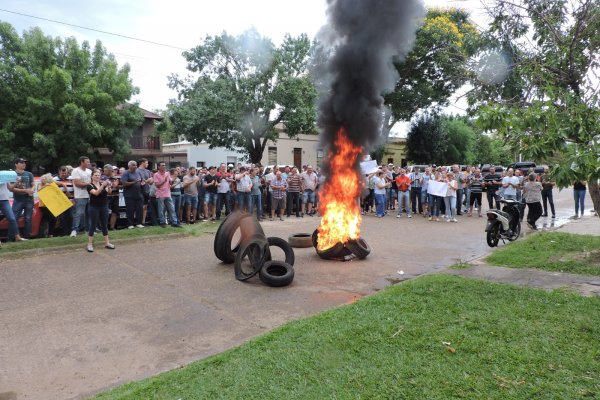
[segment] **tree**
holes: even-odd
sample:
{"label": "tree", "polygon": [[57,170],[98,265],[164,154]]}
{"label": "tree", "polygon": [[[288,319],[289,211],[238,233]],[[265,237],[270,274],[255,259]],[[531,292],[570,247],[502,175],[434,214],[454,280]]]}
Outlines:
{"label": "tree", "polygon": [[446,147],[445,138],[442,127],[442,119],[438,114],[432,113],[426,113],[422,115],[412,124],[407,136],[407,158],[411,161],[417,164],[425,164],[440,163],[439,156],[444,152]]}
{"label": "tree", "polygon": [[106,147],[114,151],[116,158],[129,152],[128,140],[134,127],[141,123],[143,116],[137,107],[120,107],[138,91],[131,83],[128,64],[119,69],[114,57],[106,52],[99,40],[92,50],[86,41],[79,46],[74,38],[61,39],[45,36],[39,28],[32,29],[19,36],[10,24],[0,22],[0,143],[0,159],[11,160],[18,156],[27,157],[32,165],[43,166],[52,170],[62,163],[75,161],[83,154],[88,154],[92,148]]}
{"label": "tree", "polygon": [[475,163],[481,164],[508,165],[512,163],[513,161],[510,150],[501,140],[483,133],[476,134],[475,144],[473,150]]}
{"label": "tree", "polygon": [[316,92],[307,75],[307,68],[310,43],[305,34],[295,38],[286,36],[281,46],[276,48],[268,38],[262,37],[253,29],[236,38],[225,33],[215,37],[207,36],[201,45],[183,53],[188,63],[188,70],[198,75],[197,79],[182,79],[177,76],[170,77],[170,87],[179,91],[179,99],[171,105],[171,117],[176,132],[195,142],[205,141],[211,147],[242,148],[254,163],[260,162],[268,140],[277,140],[275,125],[284,123],[286,133],[292,138],[300,133],[314,133],[316,114],[315,106]]}
{"label": "tree", "polygon": [[478,122],[483,129],[495,129],[512,149],[526,157],[539,161],[558,156],[562,161],[551,170],[560,188],[568,186],[576,179],[587,179],[595,209],[600,211],[600,189],[597,182],[600,177],[599,141],[600,123],[600,87],[597,82],[600,75],[600,61],[597,56],[600,50],[600,3],[596,0],[581,0],[573,3],[562,0],[496,0],[489,9],[492,20],[487,35],[489,44],[486,52],[481,55],[482,65],[478,73],[491,69],[484,62],[495,54],[506,61],[508,78],[500,82],[484,79],[478,82],[470,101],[478,116]]}
{"label": "tree", "polygon": [[447,145],[440,157],[439,162],[446,165],[453,164],[472,164],[475,160],[474,148],[475,140],[475,132],[469,124],[460,118],[444,117],[442,123],[442,131],[445,138],[443,141]]}
{"label": "tree", "polygon": [[479,35],[477,30],[469,21],[469,15],[467,11],[458,9],[439,9],[433,8],[428,10],[424,23],[417,32],[414,47],[404,60],[395,64],[400,77],[396,84],[394,92],[385,95],[385,104],[387,108],[384,112],[382,135],[387,138],[392,127],[400,120],[409,121],[419,110],[423,110],[433,106],[442,106],[446,105],[451,95],[468,81],[470,75],[466,65],[469,59],[476,51],[479,45]]}

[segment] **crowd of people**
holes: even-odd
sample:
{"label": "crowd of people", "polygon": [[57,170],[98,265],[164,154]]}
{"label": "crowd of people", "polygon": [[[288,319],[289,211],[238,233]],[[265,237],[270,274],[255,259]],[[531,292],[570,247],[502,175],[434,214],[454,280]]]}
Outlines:
{"label": "crowd of people", "polygon": [[[476,215],[481,218],[485,201],[489,209],[502,209],[501,198],[516,200],[522,202],[521,211],[522,216],[526,205],[528,209],[526,221],[530,229],[537,230],[536,222],[541,217],[548,217],[551,210],[551,218],[557,218],[552,193],[556,184],[552,179],[546,166],[541,174],[534,173],[533,168],[527,171],[512,168],[497,170],[492,166],[484,177],[479,167],[467,166],[438,167],[434,165],[426,166],[422,172],[417,166],[410,170],[390,164],[382,166],[372,173],[365,175],[365,187],[361,201],[362,214],[373,213],[380,218],[395,210],[397,218],[402,218],[403,214],[410,218],[418,213],[430,221],[440,221],[441,217],[447,222],[458,222],[456,216],[465,214],[469,217]],[[575,196],[575,218],[583,216],[586,182],[578,181],[573,183]]]}
{"label": "crowd of people", "polygon": [[[89,157],[81,156],[77,167],[61,166],[56,176],[48,174],[41,177],[41,186],[54,182],[73,203],[73,207],[56,218],[47,209],[41,208],[49,222],[48,236],[64,234],[75,238],[80,232],[87,232],[88,240],[87,251],[94,252],[93,237],[96,230],[102,233],[105,249],[115,249],[109,240],[108,232],[119,227],[120,203],[120,192],[124,201],[126,220],[125,227],[129,229],[143,228],[148,225],[178,227],[201,222],[214,223],[237,208],[256,215],[259,221],[309,216],[317,214],[318,192],[324,177],[310,165],[303,166],[301,171],[293,166],[274,166],[268,169],[260,165],[223,164],[206,168],[182,167],[167,169],[165,162],[159,162],[154,170],[149,170],[147,158],[129,161],[126,169],[106,164],[99,168],[91,164]],[[509,169],[497,171],[493,166],[485,176],[478,167],[470,166],[437,167],[431,164],[421,171],[417,166],[409,169],[390,164],[381,166],[375,171],[364,176],[363,189],[359,202],[363,215],[371,213],[380,218],[395,212],[397,218],[421,215],[431,221],[458,222],[457,216],[464,215],[482,217],[484,201],[489,209],[501,207],[500,198],[522,201],[522,212],[528,206],[527,223],[531,229],[537,229],[536,221],[542,216],[556,218],[552,192],[555,185],[546,169],[539,175],[534,172]],[[25,170],[26,161],[21,158],[15,160],[16,184],[0,184],[0,209],[9,222],[8,240],[20,241],[29,239],[31,232],[31,218],[34,205],[34,176]],[[586,182],[574,182],[575,216],[583,215]],[[15,217],[23,214],[25,220],[23,235],[19,233]],[[13,191],[13,205],[9,205],[9,194]]]}

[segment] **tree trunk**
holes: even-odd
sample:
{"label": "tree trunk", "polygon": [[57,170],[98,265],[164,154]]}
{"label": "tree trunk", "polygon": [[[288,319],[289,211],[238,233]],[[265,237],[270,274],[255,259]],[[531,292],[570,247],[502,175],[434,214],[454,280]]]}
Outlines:
{"label": "tree trunk", "polygon": [[597,217],[598,216],[600,209],[600,187],[597,181],[589,181],[588,184],[589,192],[593,203],[593,207],[596,212]]}

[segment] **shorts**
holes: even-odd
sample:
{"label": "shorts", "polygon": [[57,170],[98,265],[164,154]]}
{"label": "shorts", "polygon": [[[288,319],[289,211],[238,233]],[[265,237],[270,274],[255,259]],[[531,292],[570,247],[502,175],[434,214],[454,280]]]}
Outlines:
{"label": "shorts", "polygon": [[187,205],[191,205],[193,210],[194,209],[197,208],[198,204],[198,197],[197,195],[193,195],[185,194],[184,197],[184,203],[187,207]]}
{"label": "shorts", "polygon": [[149,199],[150,197],[149,193],[143,192],[143,204],[146,205],[149,203]]}
{"label": "shorts", "polygon": [[217,193],[207,192],[206,192],[204,196],[204,202],[205,204],[209,204],[216,205],[217,197]]}
{"label": "shorts", "polygon": [[271,206],[272,210],[281,209],[281,210],[285,209],[285,197],[280,199],[277,199],[273,197],[271,197]]}
{"label": "shorts", "polygon": [[311,190],[305,190],[303,193],[303,203],[305,204],[309,203],[314,204],[315,202],[315,192]]}
{"label": "shorts", "polygon": [[111,213],[119,214],[119,196],[108,196],[108,209],[109,209]]}

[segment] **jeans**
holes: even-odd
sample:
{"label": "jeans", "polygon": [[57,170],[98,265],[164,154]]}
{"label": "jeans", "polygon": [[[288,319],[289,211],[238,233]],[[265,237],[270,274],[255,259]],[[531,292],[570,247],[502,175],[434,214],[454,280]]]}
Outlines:
{"label": "jeans", "polygon": [[140,225],[142,221],[143,205],[143,201],[144,201],[142,196],[138,197],[125,197],[126,213],[127,214],[128,226]]}
{"label": "jeans", "polygon": [[[469,210],[471,193],[471,189],[470,188],[466,188],[464,189],[465,199],[465,206],[464,210]],[[462,204],[458,204],[459,207],[462,207]]]}
{"label": "jeans", "polygon": [[300,192],[287,192],[286,215],[289,217],[291,214],[295,206],[295,210],[296,218],[300,216],[301,209],[301,205],[300,198],[301,197]]}
{"label": "jeans", "polygon": [[257,219],[261,219],[262,217],[263,211],[262,198],[262,194],[258,193],[260,194],[252,194],[251,197],[251,205],[249,208],[249,213],[252,214],[254,206],[255,208],[256,206],[257,214]]}
{"label": "jeans", "polygon": [[377,216],[383,217],[384,216],[386,200],[386,195],[384,194],[377,194],[376,192],[375,196]]}
{"label": "jeans", "polygon": [[178,225],[179,223],[175,210],[172,198],[170,197],[162,197],[160,198],[156,198],[157,204],[158,213],[160,225],[164,225],[166,223],[165,218],[165,206],[168,215],[169,223],[172,225]]}
{"label": "jeans", "polygon": [[[581,215],[583,216],[585,210],[584,203],[586,193],[586,189],[580,190],[574,190],[575,212],[575,216],[579,215],[579,211],[581,210]],[[14,207],[13,205],[13,209],[14,211]]]}
{"label": "jeans", "polygon": [[430,215],[433,217],[439,217],[441,205],[444,199],[440,196],[430,195],[430,204],[429,202],[430,208]]}
{"label": "jeans", "polygon": [[494,200],[496,200],[496,207],[497,209],[501,209],[501,207],[499,201],[499,196],[494,192],[496,191],[487,190],[486,195],[487,193],[487,197],[489,208],[489,209],[493,209],[494,207]]}
{"label": "jeans", "polygon": [[407,189],[407,191],[403,191],[399,190],[398,193],[398,210],[397,215],[402,215],[402,211],[403,207],[406,211],[407,215],[411,215],[410,204],[410,193]]}
{"label": "jeans", "polygon": [[225,206],[225,214],[226,216],[230,214],[231,210],[230,205],[230,192],[225,192],[227,193],[219,193],[217,194],[216,215],[216,219],[220,218],[223,206]]}
{"label": "jeans", "polygon": [[171,199],[172,197],[174,209],[176,214],[178,215],[179,211],[182,206],[182,196],[180,195],[175,195],[171,194]]}
{"label": "jeans", "polygon": [[238,210],[244,210],[249,211],[251,208],[251,198],[250,193],[246,192],[238,192],[236,195],[236,199]]}
{"label": "jeans", "polygon": [[25,224],[24,227],[24,237],[29,238],[31,233],[32,225],[32,216],[33,212],[34,204],[33,198],[28,198],[26,199],[14,199],[12,207],[12,211],[15,218],[18,219],[20,216],[22,211],[24,211]]}
{"label": "jeans", "polygon": [[84,224],[84,230],[88,231],[87,230],[87,221],[86,217],[88,210],[89,198],[79,198],[74,200],[75,204],[73,218],[72,231],[79,231],[80,223],[83,218]]}
{"label": "jeans", "polygon": [[446,196],[445,198],[444,196],[444,200],[446,211],[446,215],[448,219],[454,219],[456,215],[456,211],[457,197],[451,196]]}
{"label": "jeans", "polygon": [[422,206],[421,195],[421,187],[412,187],[410,191],[410,199],[411,203],[412,211],[414,214],[423,212]]}
{"label": "jeans", "polygon": [[455,215],[460,215],[462,212],[462,206],[464,191],[464,189],[457,189],[456,193],[455,204]]}
{"label": "jeans", "polygon": [[542,196],[544,215],[548,215],[548,201],[550,204],[552,214],[552,216],[555,216],[555,208],[553,200],[552,188],[549,189],[543,189],[541,193],[543,195]]}
{"label": "jeans", "polygon": [[91,205],[88,210],[89,219],[88,226],[88,236],[93,237],[96,227],[98,226],[101,228],[103,236],[108,236],[108,207],[106,206],[96,207]]}
{"label": "jeans", "polygon": [[17,221],[8,200],[0,200],[0,211],[3,213],[9,224],[8,231],[8,236],[9,240],[14,240],[17,234],[19,233],[18,228]]}

